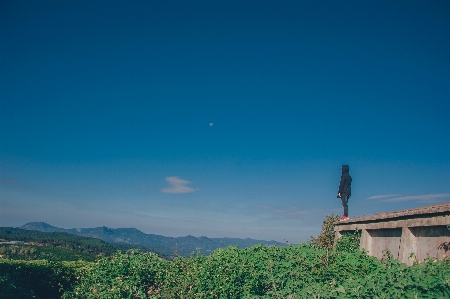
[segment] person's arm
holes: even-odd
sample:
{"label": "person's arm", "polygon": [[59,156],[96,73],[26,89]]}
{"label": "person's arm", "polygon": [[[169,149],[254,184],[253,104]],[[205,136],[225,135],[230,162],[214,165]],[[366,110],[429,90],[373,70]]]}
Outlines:
{"label": "person's arm", "polygon": [[338,191],[338,196],[340,199],[341,195],[341,194],[345,185],[346,181],[346,179],[344,175],[342,175],[341,178]]}

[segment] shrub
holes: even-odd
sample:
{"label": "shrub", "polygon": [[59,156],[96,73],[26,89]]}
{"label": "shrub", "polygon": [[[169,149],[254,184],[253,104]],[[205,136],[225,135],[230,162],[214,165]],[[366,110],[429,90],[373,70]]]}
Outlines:
{"label": "shrub", "polygon": [[100,259],[94,263],[87,264],[76,271],[76,283],[70,292],[66,292],[62,297],[67,299],[72,298],[88,299],[92,298],[147,298],[148,292],[154,285],[158,275],[167,262],[153,253],[142,253],[132,250],[125,253],[119,252],[109,257]]}
{"label": "shrub", "polygon": [[343,234],[337,241],[335,245],[336,250],[338,251],[351,253],[359,250],[360,246],[361,232],[357,230],[353,231],[355,232],[348,232]]}
{"label": "shrub", "polygon": [[121,253],[88,265],[79,271],[80,275],[73,290],[64,294],[62,298],[151,298],[155,299],[174,298],[303,298],[442,298],[450,297],[450,260],[436,261],[429,260],[423,263],[407,266],[389,258],[380,261],[353,247],[344,247],[340,250],[327,250],[308,245],[293,245],[284,247],[259,245],[244,249],[233,247],[216,250],[209,256],[196,255],[189,258],[181,257],[168,261],[160,259],[155,255],[144,253]]}
{"label": "shrub", "polygon": [[334,229],[334,223],[339,220],[340,216],[333,214],[331,215],[327,215],[324,221],[323,221],[321,233],[316,237],[315,238],[311,236],[311,240],[309,241],[309,245],[310,244],[317,247],[325,249],[330,249],[333,247],[334,243],[335,234]]}
{"label": "shrub", "polygon": [[62,293],[66,290],[71,287],[75,280],[75,269],[85,264],[84,262],[51,262],[46,260],[30,261],[21,261],[0,259],[0,293],[3,298],[20,299],[31,298],[40,299],[38,298],[47,299],[60,298]]}

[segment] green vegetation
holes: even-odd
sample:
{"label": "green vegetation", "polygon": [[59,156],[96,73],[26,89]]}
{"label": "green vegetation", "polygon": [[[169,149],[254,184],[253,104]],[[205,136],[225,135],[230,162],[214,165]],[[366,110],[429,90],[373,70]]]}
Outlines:
{"label": "green vegetation", "polygon": [[30,298],[39,299],[57,299],[75,283],[75,269],[81,269],[85,264],[85,262],[51,262],[46,260],[36,261],[20,261],[0,259],[0,290],[1,298],[10,299],[26,299]]}
{"label": "green vegetation", "polygon": [[327,242],[285,246],[274,246],[258,245],[242,249],[235,246],[213,251],[210,256],[196,255],[189,257],[177,257],[170,261],[161,258],[155,253],[133,250],[117,253],[107,257],[98,258],[95,262],[80,262],[15,261],[0,259],[0,293],[3,298],[52,298],[75,299],[114,298],[150,298],[154,299],[177,298],[291,298],[450,298],[450,260],[436,261],[431,259],[409,266],[400,263],[387,252],[384,259],[380,261],[359,250],[359,235],[356,231],[341,237],[335,246],[329,247]]}
{"label": "green vegetation", "polygon": [[119,250],[124,251],[138,247],[142,251],[149,251],[149,249],[141,246],[117,243],[108,243],[99,239],[86,237],[77,236],[62,232],[43,232],[7,227],[0,227],[0,241],[21,241],[13,245],[5,244],[0,244],[0,253],[4,258],[25,260],[46,259],[54,261],[72,261],[77,260],[94,261],[97,256],[109,256],[115,253]]}
{"label": "green vegetation", "polygon": [[330,249],[333,247],[334,243],[335,234],[334,229],[334,223],[340,219],[341,218],[337,215],[333,214],[331,215],[327,215],[324,221],[323,221],[321,233],[316,237],[309,237],[312,239],[308,242],[314,246],[326,249]]}
{"label": "green vegetation", "polygon": [[81,252],[69,249],[55,247],[49,246],[27,245],[18,244],[16,245],[0,245],[0,256],[6,259],[15,260],[39,260],[62,261],[76,261],[80,260],[89,261],[95,261],[96,256],[92,254]]}
{"label": "green vegetation", "polygon": [[84,298],[273,298],[444,298],[450,296],[450,260],[438,261],[429,260],[423,263],[406,266],[388,256],[381,262],[361,251],[355,250],[352,244],[354,236],[350,235],[341,247],[342,251],[334,249],[329,251],[309,245],[299,245],[284,247],[259,245],[244,249],[233,247],[217,250],[210,256],[179,257],[171,261],[163,260],[151,253],[120,253],[88,265],[77,272],[79,278],[72,291],[65,293],[63,297],[67,299]]}

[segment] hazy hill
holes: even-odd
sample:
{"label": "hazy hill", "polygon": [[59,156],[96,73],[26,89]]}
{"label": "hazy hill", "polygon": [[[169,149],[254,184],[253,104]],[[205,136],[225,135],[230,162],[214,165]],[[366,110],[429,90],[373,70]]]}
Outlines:
{"label": "hazy hill", "polygon": [[[108,256],[114,254],[119,250],[124,251],[134,248],[138,248],[142,251],[150,251],[150,249],[142,246],[120,243],[109,243],[99,239],[73,235],[65,232],[45,232],[34,230],[27,230],[18,228],[4,227],[0,227],[0,255],[12,259],[29,259],[70,260],[93,260],[98,256]],[[163,252],[157,252],[163,257],[169,258]]]}
{"label": "hazy hill", "polygon": [[80,236],[97,238],[107,242],[116,243],[124,243],[132,245],[140,245],[155,251],[156,252],[164,252],[165,255],[174,256],[178,255],[189,256],[193,253],[201,253],[207,255],[213,250],[233,245],[243,248],[258,244],[273,245],[283,246],[284,244],[279,242],[249,239],[229,238],[214,238],[189,236],[183,237],[167,237],[159,235],[144,233],[135,228],[120,228],[114,229],[106,227],[88,228],[80,228],[66,229],[55,227],[43,222],[31,222],[20,227],[21,229],[32,230],[36,230],[44,232],[63,232]]}

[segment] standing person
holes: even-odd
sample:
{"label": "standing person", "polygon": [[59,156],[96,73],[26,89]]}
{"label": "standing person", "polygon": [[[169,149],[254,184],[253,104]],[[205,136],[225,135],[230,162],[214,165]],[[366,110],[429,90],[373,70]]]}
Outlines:
{"label": "standing person", "polygon": [[349,219],[348,214],[348,201],[351,195],[351,185],[352,179],[350,175],[349,174],[349,166],[347,165],[342,165],[342,173],[340,181],[338,193],[337,198],[341,198],[342,204],[344,208],[344,214],[340,219],[341,221]]}

